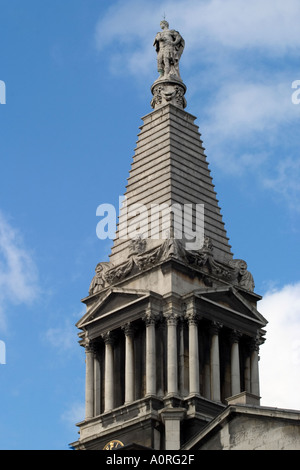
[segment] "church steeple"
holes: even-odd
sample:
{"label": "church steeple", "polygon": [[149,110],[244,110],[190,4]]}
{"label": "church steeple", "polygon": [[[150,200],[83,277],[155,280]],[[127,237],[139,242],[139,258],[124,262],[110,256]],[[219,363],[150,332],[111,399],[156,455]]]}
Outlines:
{"label": "church steeple", "polygon": [[[78,323],[80,343],[86,350],[86,417],[80,426],[80,439],[72,446],[87,449],[100,449],[133,443],[155,449],[179,449],[196,433],[224,409],[232,396],[259,402],[258,349],[263,340],[265,320],[255,308],[260,297],[254,293],[254,281],[245,261],[233,258],[198,128],[194,123],[195,117],[185,111],[185,87],[179,72],[179,62],[184,46],[183,37],[163,20],[162,29],[155,38],[159,76],[151,86],[153,111],[144,117],[128,180],[126,196],[109,262],[98,263],[87,297],[82,300],[87,306],[86,313]],[[194,211],[197,205],[203,212]]]}
{"label": "church steeple", "polygon": [[[224,225],[198,128],[194,122],[196,118],[183,110],[186,106],[185,92],[186,88],[179,73],[179,62],[186,43],[178,31],[170,30],[167,21],[163,20],[161,24],[162,32],[158,32],[153,43],[157,53],[157,67],[159,75],[151,87],[153,98],[151,102],[154,111],[142,118],[144,123],[139,134],[125,195],[126,202],[120,215],[119,224],[110,259],[112,264],[119,264],[129,256],[132,237],[128,236],[128,227],[135,226],[137,206],[145,208],[145,212],[139,215],[139,236],[146,240],[148,249],[158,245],[166,238],[180,239],[184,246],[199,229],[203,231],[200,247],[204,244],[204,238],[209,239],[216,259],[227,262],[232,259],[231,249]],[[170,213],[169,225],[165,229],[162,221],[162,214],[168,205]],[[197,227],[196,208],[203,205],[203,220]],[[189,209],[191,214],[191,223],[189,228],[187,221]],[[158,212],[161,218],[154,219]]]}

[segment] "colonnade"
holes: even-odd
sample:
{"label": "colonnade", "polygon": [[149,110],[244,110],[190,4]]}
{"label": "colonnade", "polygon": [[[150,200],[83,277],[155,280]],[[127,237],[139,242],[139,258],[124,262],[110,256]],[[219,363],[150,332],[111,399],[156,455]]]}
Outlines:
{"label": "colonnade", "polygon": [[[85,345],[86,357],[86,419],[111,411],[115,406],[114,400],[115,392],[114,371],[119,365],[115,363],[114,353],[115,339],[114,332],[108,332],[100,336],[104,346],[102,361],[104,365],[102,377],[101,372],[99,352],[97,348],[97,342],[89,342]],[[178,376],[181,372],[179,362],[182,351],[178,351],[181,347],[178,341],[178,323],[181,318],[172,311],[163,317],[167,329],[166,344],[166,396],[180,396]],[[137,359],[145,362],[145,378],[144,397],[157,396],[157,369],[162,359],[157,357],[156,342],[157,329],[156,324],[159,317],[150,311],[144,316],[145,340],[145,357]],[[201,396],[201,389],[199,349],[199,330],[201,324],[193,308],[185,312],[184,321],[188,329],[188,396],[195,395]],[[220,345],[220,332],[224,326],[219,322],[213,321],[205,324],[206,332],[209,336],[209,352],[208,377],[209,383],[206,387],[206,397],[216,402],[221,402]],[[134,338],[138,331],[133,324],[124,324],[121,329],[125,337],[124,405],[128,405],[135,400],[135,366],[136,362],[134,342]],[[259,397],[259,381],[258,358],[259,343],[255,338],[249,338],[249,352],[243,366],[244,390]],[[240,342],[242,335],[239,331],[232,330],[230,334],[230,376],[231,396],[241,393],[241,385]],[[101,411],[100,400],[101,389],[104,391],[103,404]]]}

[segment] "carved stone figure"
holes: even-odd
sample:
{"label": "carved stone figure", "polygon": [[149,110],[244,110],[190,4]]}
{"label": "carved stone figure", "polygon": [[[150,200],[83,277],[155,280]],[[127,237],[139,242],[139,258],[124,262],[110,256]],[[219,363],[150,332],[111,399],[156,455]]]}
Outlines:
{"label": "carved stone figure", "polygon": [[247,269],[247,263],[243,260],[239,259],[237,260],[233,260],[229,262],[230,267],[234,268],[235,275],[235,279],[240,287],[242,287],[248,290],[253,292],[255,287],[254,280],[252,275]]}
{"label": "carved stone figure", "polygon": [[98,263],[95,269],[96,273],[91,282],[89,290],[89,294],[91,295],[101,290],[105,285],[105,273],[108,269],[109,267],[109,263],[103,262],[99,263]]}
{"label": "carved stone figure", "polygon": [[185,258],[185,252],[183,247],[181,243],[178,239],[171,237],[164,242],[163,253],[163,258],[167,259],[168,258]]}
{"label": "carved stone figure", "polygon": [[162,31],[157,33],[153,45],[155,46],[157,54],[157,68],[161,78],[171,78],[181,80],[179,69],[179,61],[183,51],[185,44],[185,42],[182,37],[177,31],[169,29],[169,24],[166,20],[162,20],[160,24]]}

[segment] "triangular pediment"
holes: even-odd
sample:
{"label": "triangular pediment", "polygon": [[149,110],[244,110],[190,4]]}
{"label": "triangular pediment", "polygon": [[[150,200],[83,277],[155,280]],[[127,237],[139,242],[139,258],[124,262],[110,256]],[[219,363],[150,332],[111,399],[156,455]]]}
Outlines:
{"label": "triangular pediment", "polygon": [[244,297],[238,290],[231,286],[222,288],[208,289],[205,291],[200,291],[196,293],[196,297],[201,300],[205,303],[209,304],[213,307],[214,305],[219,308],[229,312],[233,314],[241,315],[250,319],[252,319],[264,326],[267,324],[267,320],[259,313],[255,305],[256,302],[251,302]]}
{"label": "triangular pediment", "polygon": [[118,288],[112,288],[107,291],[104,296],[100,297],[99,299],[92,307],[88,309],[86,313],[79,321],[76,326],[79,328],[81,328],[88,323],[113,312],[118,311],[135,304],[140,301],[144,300],[150,296],[150,292],[142,290],[134,290]]}

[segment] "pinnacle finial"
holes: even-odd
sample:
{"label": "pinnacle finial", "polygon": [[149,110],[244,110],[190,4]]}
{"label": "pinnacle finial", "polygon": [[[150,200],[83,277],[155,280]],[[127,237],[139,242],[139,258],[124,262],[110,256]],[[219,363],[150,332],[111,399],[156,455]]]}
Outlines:
{"label": "pinnacle finial", "polygon": [[186,103],[184,96],[186,88],[181,79],[179,69],[179,62],[186,43],[179,32],[168,28],[170,24],[166,21],[164,12],[164,18],[160,23],[162,31],[158,32],[153,43],[157,53],[157,69],[159,73],[159,77],[154,83],[152,87],[152,92],[154,96],[151,105],[154,109],[167,103],[171,103],[185,109]]}
{"label": "pinnacle finial", "polygon": [[160,76],[159,78],[173,79],[181,81],[179,70],[179,62],[185,46],[185,42],[181,35],[177,31],[169,29],[169,24],[166,20],[164,14],[164,19],[160,23],[162,31],[156,35],[153,45],[155,46],[157,54],[157,65]]}

